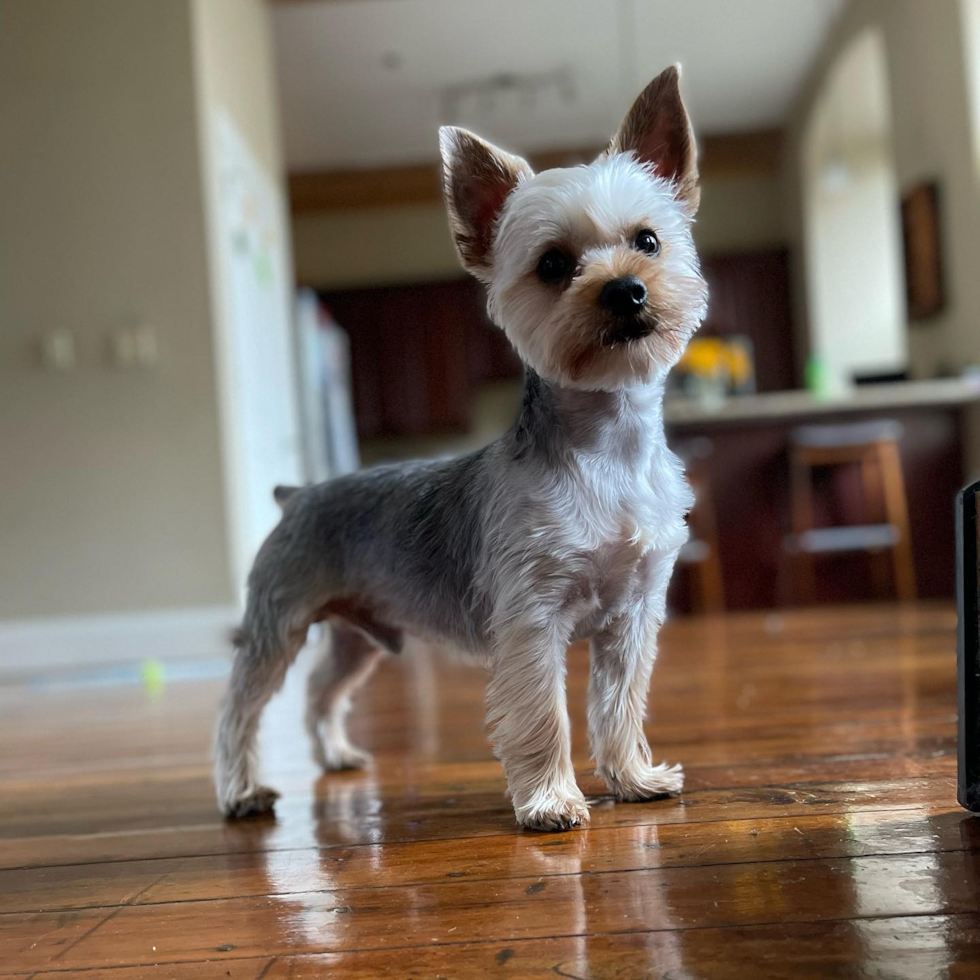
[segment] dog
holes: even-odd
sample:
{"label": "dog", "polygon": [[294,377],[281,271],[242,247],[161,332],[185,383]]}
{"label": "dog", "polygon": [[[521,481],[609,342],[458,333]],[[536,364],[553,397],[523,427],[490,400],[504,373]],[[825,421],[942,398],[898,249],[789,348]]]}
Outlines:
{"label": "dog", "polygon": [[516,425],[488,447],[455,459],[384,465],[320,484],[276,491],[283,516],[258,553],[249,578],[247,606],[216,736],[215,785],[221,811],[233,818],[270,810],[278,794],[258,782],[255,744],[259,717],[315,623],[327,622],[331,643],[310,678],[306,722],[323,770],[364,766],[368,757],[348,741],[344,725],[350,697],[385,653],[399,653],[406,634],[450,644],[479,656],[490,670],[486,699],[489,736],[504,770],[517,821],[522,828],[554,832],[587,823],[590,813],[573,771],[565,690],[565,648],[576,639],[591,638],[588,728],[597,773],[619,801],[640,801],[682,791],[681,766],[654,765],[643,727],[647,694],[671,571],[687,535],[686,515],[694,501],[680,462],[666,445],[662,417],[665,377],[706,314],[707,294],[691,232],[700,196],[695,138],[679,89],[679,67],[670,67],[641,93],[606,150],[591,164],[534,173],[527,162],[458,127],[440,129],[446,206],[459,259],[488,289],[488,310],[526,366],[523,400]]}

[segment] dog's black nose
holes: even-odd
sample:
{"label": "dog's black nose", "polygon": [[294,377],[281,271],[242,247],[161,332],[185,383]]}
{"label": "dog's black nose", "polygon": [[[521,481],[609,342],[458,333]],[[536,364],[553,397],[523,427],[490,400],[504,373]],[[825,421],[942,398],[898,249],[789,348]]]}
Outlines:
{"label": "dog's black nose", "polygon": [[638,277],[631,275],[606,282],[602,289],[599,302],[602,307],[617,316],[632,316],[638,313],[646,303],[647,293],[645,285]]}

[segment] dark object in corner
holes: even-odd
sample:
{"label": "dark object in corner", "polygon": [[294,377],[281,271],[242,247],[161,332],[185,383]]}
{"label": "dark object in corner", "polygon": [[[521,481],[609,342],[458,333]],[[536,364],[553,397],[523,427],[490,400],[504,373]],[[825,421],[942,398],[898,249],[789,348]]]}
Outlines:
{"label": "dark object in corner", "polygon": [[980,483],[975,483],[959,493],[956,506],[958,627],[957,636],[958,711],[958,801],[965,809],[980,813],[980,549],[978,511],[980,500]]}
{"label": "dark object in corner", "polygon": [[853,377],[854,384],[858,386],[888,383],[904,382],[909,380],[909,376],[907,371],[896,371],[876,374],[855,374]]}
{"label": "dark object in corner", "polygon": [[916,186],[903,198],[901,206],[908,316],[911,321],[926,320],[941,312],[945,304],[942,240],[940,222],[940,196],[937,182],[928,182]]}

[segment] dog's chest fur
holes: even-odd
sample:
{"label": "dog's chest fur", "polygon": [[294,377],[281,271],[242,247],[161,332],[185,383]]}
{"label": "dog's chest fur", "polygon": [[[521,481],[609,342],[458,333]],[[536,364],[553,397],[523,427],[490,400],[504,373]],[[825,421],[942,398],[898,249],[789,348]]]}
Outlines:
{"label": "dog's chest fur", "polygon": [[672,566],[674,556],[687,538],[685,517],[689,504],[688,489],[680,473],[674,470],[669,452],[664,444],[656,462],[649,460],[641,470],[622,473],[619,479],[608,482],[619,489],[618,497],[611,497],[608,484],[602,478],[603,467],[579,490],[576,506],[568,511],[570,519],[562,536],[565,554],[575,555],[568,562],[568,570],[582,577],[571,589],[570,601],[577,604],[574,633],[578,638],[591,635],[624,610],[632,599],[666,587],[666,576],[658,574],[666,560]]}
{"label": "dog's chest fur", "polygon": [[685,518],[693,500],[678,458],[666,447],[661,416],[661,391],[651,388],[622,393],[559,391],[552,388],[535,396],[546,403],[538,406],[538,417],[529,423],[539,429],[532,445],[542,467],[539,488],[532,492],[537,502],[523,530],[546,556],[555,560],[554,584],[579,636],[589,636],[624,609],[634,596],[665,590],[673,559],[687,537]]}

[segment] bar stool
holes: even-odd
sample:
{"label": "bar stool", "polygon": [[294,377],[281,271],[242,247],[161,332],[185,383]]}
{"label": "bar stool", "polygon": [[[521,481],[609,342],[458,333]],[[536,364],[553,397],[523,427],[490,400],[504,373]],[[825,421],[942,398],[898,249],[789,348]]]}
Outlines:
{"label": "bar stool", "polygon": [[[895,591],[900,602],[913,602],[916,595],[907,502],[899,450],[903,428],[896,420],[881,420],[852,424],[803,426],[792,431],[790,439],[791,501],[793,533],[787,543],[796,558],[798,599],[811,602],[815,599],[814,558],[823,555],[853,553],[882,554],[889,551]],[[860,468],[866,524],[816,527],[814,514],[813,473],[815,469],[856,464]]]}
{"label": "bar stool", "polygon": [[719,614],[725,611],[725,597],[719,552],[715,509],[704,461],[712,454],[714,448],[709,438],[699,437],[675,446],[675,452],[684,462],[688,478],[695,495],[695,503],[688,517],[691,536],[678,555],[678,564],[689,570],[696,581],[696,588],[692,593],[692,607],[695,612],[706,614]]}

